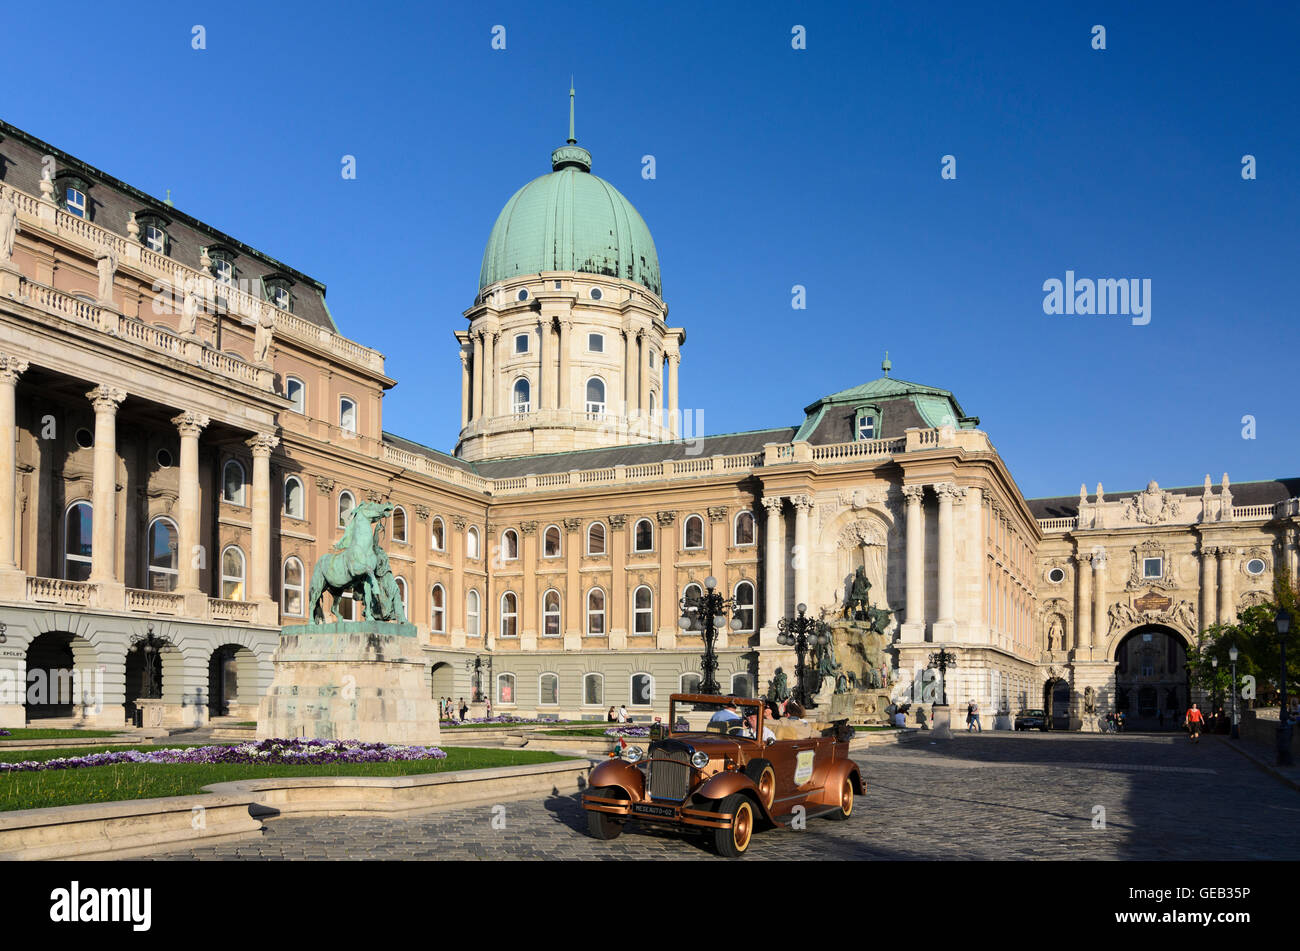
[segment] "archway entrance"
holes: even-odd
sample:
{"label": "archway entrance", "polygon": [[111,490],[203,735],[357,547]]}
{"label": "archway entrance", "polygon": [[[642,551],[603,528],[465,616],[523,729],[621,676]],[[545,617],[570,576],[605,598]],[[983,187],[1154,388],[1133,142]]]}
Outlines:
{"label": "archway entrance", "polygon": [[1063,679],[1056,678],[1047,681],[1044,685],[1043,707],[1048,728],[1052,730],[1068,730],[1070,726],[1070,705],[1071,689],[1069,683]]}
{"label": "archway entrance", "polygon": [[455,701],[455,695],[454,670],[451,664],[446,662],[440,662],[434,664],[431,670],[431,696],[436,701],[448,697]]}
{"label": "archway entrance", "polygon": [[1173,730],[1180,728],[1182,714],[1191,703],[1191,686],[1187,666],[1187,644],[1183,637],[1173,629],[1160,625],[1143,625],[1126,634],[1115,646],[1116,676],[1115,709],[1125,715],[1125,730]]}
{"label": "archway entrance", "polygon": [[72,647],[73,635],[59,632],[49,632],[36,637],[28,648],[25,689],[28,720],[72,717],[74,713],[73,671],[75,666],[74,652]]}
{"label": "archway entrance", "polygon": [[249,710],[243,702],[242,696],[251,696],[255,688],[256,656],[246,647],[235,644],[225,644],[213,651],[209,660],[208,681],[209,717],[236,716],[253,716],[256,709]]}

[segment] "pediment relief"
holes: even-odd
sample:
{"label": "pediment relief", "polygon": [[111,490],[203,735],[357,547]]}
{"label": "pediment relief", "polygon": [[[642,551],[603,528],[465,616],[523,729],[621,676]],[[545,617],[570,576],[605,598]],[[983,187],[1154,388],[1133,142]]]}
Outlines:
{"label": "pediment relief", "polygon": [[1153,479],[1144,491],[1130,498],[1126,504],[1124,515],[1126,519],[1147,524],[1157,524],[1172,520],[1180,515],[1185,498],[1160,489]]}

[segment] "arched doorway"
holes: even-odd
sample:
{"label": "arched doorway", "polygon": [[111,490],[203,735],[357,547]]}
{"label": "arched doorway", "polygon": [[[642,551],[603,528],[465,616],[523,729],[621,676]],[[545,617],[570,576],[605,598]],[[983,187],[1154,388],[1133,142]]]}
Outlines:
{"label": "arched doorway", "polygon": [[1174,730],[1180,726],[1182,714],[1190,704],[1192,696],[1187,663],[1187,643],[1184,637],[1174,629],[1161,625],[1150,624],[1137,627],[1120,638],[1114,648],[1113,658],[1116,663],[1115,710],[1124,714],[1126,730]]}
{"label": "arched doorway", "polygon": [[[138,700],[149,697],[152,688],[156,700],[167,697],[167,685],[170,677],[175,685],[181,683],[182,677],[183,659],[179,650],[165,640],[159,645],[157,641],[152,645],[137,641],[127,652],[125,662],[124,703],[127,724],[135,723]],[[151,685],[151,668],[157,682]]]}
{"label": "arched doorway", "polygon": [[454,669],[450,663],[444,662],[439,662],[434,664],[431,670],[431,696],[436,701],[448,696],[455,701]]}
{"label": "arched doorway", "polygon": [[88,714],[98,713],[95,675],[97,656],[95,649],[85,638],[67,632],[47,632],[34,638],[27,650],[25,690],[26,715],[29,720],[79,717]]}
{"label": "arched doorway", "polygon": [[246,647],[236,644],[224,644],[215,649],[209,658],[208,681],[209,717],[234,716],[253,716],[257,712],[242,701],[242,697],[252,695],[255,691],[255,681],[257,669],[256,656]]}
{"label": "arched doorway", "polygon": [[1047,727],[1052,730],[1070,730],[1070,709],[1071,689],[1068,681],[1060,678],[1054,678],[1045,682],[1043,690],[1043,706]]}

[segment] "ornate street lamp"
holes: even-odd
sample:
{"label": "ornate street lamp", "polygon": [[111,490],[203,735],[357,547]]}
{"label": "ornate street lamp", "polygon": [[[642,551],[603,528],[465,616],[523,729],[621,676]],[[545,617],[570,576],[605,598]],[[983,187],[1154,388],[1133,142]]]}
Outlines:
{"label": "ornate street lamp", "polygon": [[1292,766],[1291,741],[1292,728],[1289,715],[1287,689],[1286,640],[1289,631],[1291,616],[1284,606],[1278,610],[1275,620],[1281,651],[1281,688],[1279,717],[1280,723],[1277,733],[1277,766]]}
{"label": "ornate street lamp", "polygon": [[138,647],[143,655],[145,678],[141,699],[159,699],[161,695],[161,650],[172,643],[168,638],[156,636],[151,622],[145,635],[136,635],[131,642],[133,648]]}
{"label": "ornate street lamp", "polygon": [[939,651],[932,653],[929,658],[929,667],[938,669],[940,676],[941,698],[940,706],[947,706],[946,693],[946,670],[956,666],[956,655],[943,649]]}
{"label": "ornate street lamp", "polygon": [[485,669],[490,681],[492,670],[492,657],[488,657],[485,664],[483,657],[476,655],[475,657],[466,659],[465,667],[471,676],[471,682],[472,702],[479,703],[483,702],[483,692],[482,680]]}
{"label": "ornate street lamp", "polygon": [[[715,646],[717,636],[716,619],[725,616],[729,610],[734,611],[734,599],[726,598],[715,591],[717,580],[711,575],[704,580],[705,593],[697,597],[683,597],[680,601],[682,612],[678,622],[680,629],[688,633],[698,632],[702,634],[706,650],[702,656],[702,678],[700,693],[710,695],[717,695],[722,692],[715,676],[718,665]],[[744,620],[733,614],[728,626],[734,631],[739,631],[744,625]]]}
{"label": "ornate street lamp", "polygon": [[823,621],[806,616],[807,605],[801,602],[797,607],[797,618],[783,618],[778,621],[778,643],[784,646],[793,646],[797,654],[795,699],[802,707],[810,706],[810,699],[807,694],[807,672],[805,662],[805,657],[809,649],[828,644],[830,640],[829,628]]}
{"label": "ornate street lamp", "polygon": [[1240,652],[1234,644],[1229,649],[1229,656],[1231,664],[1232,692],[1231,690],[1232,703],[1231,738],[1239,740],[1238,711],[1238,685],[1236,669],[1236,663]]}
{"label": "ornate street lamp", "polygon": [[1211,702],[1213,707],[1212,714],[1216,714],[1220,708],[1220,698],[1219,685],[1217,679],[1217,670],[1219,663],[1217,656],[1211,656],[1213,692],[1212,693]]}

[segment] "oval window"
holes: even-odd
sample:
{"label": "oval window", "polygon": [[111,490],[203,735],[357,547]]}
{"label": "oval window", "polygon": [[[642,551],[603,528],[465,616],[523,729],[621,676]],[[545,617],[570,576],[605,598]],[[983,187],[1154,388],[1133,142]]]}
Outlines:
{"label": "oval window", "polygon": [[1048,572],[1048,579],[1050,582],[1059,584],[1065,579],[1065,571],[1061,568],[1057,567]]}
{"label": "oval window", "polygon": [[603,295],[601,289],[593,287],[590,292],[591,298],[595,300],[600,300]]}
{"label": "oval window", "polygon": [[528,299],[529,294],[527,289],[521,288],[517,293],[517,301],[523,301]]}
{"label": "oval window", "polygon": [[1263,574],[1266,568],[1266,563],[1261,559],[1255,558],[1248,561],[1246,565],[1246,570],[1250,575],[1257,576]]}
{"label": "oval window", "polygon": [[82,448],[91,448],[94,443],[94,437],[90,430],[85,428],[78,428],[75,433],[75,440],[78,446]]}
{"label": "oval window", "polygon": [[167,469],[173,465],[173,458],[169,450],[165,448],[161,448],[157,451],[156,460],[160,468]]}

